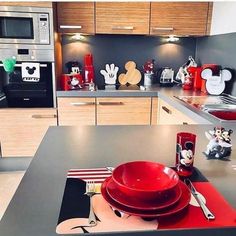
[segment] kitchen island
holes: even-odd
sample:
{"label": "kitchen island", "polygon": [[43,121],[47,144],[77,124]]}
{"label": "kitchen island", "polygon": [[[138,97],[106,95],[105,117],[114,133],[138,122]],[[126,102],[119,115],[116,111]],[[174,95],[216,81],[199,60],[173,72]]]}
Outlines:
{"label": "kitchen island", "polygon": [[[195,157],[195,165],[208,179],[228,201],[236,209],[236,194],[235,183],[236,171],[233,167],[236,163],[236,133],[232,133],[232,147],[231,161],[207,160],[202,153],[205,149],[208,142],[205,136],[205,131],[212,130],[213,126],[205,125],[198,126],[192,125],[188,126],[100,126],[94,127],[90,126],[76,127],[50,127],[28,169],[0,223],[0,235],[7,236],[11,236],[15,235],[22,236],[48,236],[57,235],[55,231],[60,210],[68,170],[72,168],[88,168],[112,166],[116,166],[121,163],[134,160],[147,160],[160,162],[169,166],[173,166],[175,162],[175,155],[176,133],[182,131],[191,132],[197,134],[197,143]],[[164,230],[145,232],[124,233],[121,235],[190,235],[195,236],[200,235],[236,235],[236,227],[230,228],[226,228],[179,230]]]}

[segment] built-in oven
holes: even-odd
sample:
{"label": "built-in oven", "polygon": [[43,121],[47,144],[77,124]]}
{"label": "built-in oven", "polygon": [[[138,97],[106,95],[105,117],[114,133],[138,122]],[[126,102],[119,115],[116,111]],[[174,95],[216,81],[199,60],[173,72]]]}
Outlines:
{"label": "built-in oven", "polygon": [[8,7],[0,6],[0,44],[24,44],[45,45],[49,45],[53,43],[50,37],[52,34],[51,30],[52,30],[51,24],[52,14],[52,9],[48,8],[43,8],[21,7],[11,7],[13,6]]}
{"label": "built-in oven", "polygon": [[[33,49],[29,48],[29,45],[20,45],[16,44],[9,48],[0,48],[0,89],[6,96],[7,103],[9,107],[55,107],[55,71],[54,54],[54,50],[44,49]],[[14,68],[10,71],[6,70],[6,58],[8,62],[10,60],[15,61]]]}

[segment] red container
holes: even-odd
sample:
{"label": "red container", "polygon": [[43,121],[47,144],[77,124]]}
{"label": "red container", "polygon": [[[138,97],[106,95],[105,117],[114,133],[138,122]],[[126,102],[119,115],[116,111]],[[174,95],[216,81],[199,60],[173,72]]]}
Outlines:
{"label": "red container", "polygon": [[93,66],[93,58],[92,54],[86,54],[84,57],[84,66]]}
{"label": "red container", "polygon": [[182,84],[182,88],[185,90],[189,90],[193,89],[193,85],[194,79],[190,74],[190,76],[186,76],[185,79],[184,83]]}
{"label": "red container", "polygon": [[81,74],[63,74],[62,76],[61,74],[60,86],[61,84],[61,89],[66,91],[75,89],[79,88],[79,85],[83,85],[84,83],[83,78]]}
{"label": "red container", "polygon": [[193,171],[194,155],[195,151],[196,135],[191,133],[183,132],[179,132],[181,133],[177,133],[177,137],[176,156],[176,169],[179,176],[183,176],[186,177],[191,176]]}
{"label": "red container", "polygon": [[136,161],[132,162],[125,163],[115,168],[112,174],[112,177],[117,186],[118,189],[125,194],[130,197],[134,197],[145,201],[156,200],[166,196],[166,194],[172,194],[173,189],[176,187],[179,181],[179,178],[176,172],[170,168],[163,165],[155,162],[143,161]]}
{"label": "red container", "polygon": [[92,54],[86,54],[84,57],[84,80],[86,84],[93,82],[94,82],[95,75],[94,74],[93,58]]}
{"label": "red container", "polygon": [[62,75],[61,76],[60,81],[60,85],[61,89],[66,91],[69,90],[70,90],[70,82],[71,80],[69,75],[64,74]]}
{"label": "red container", "polygon": [[191,76],[192,78],[193,76],[193,89],[196,90],[201,90],[202,80],[201,76],[202,68],[203,67],[190,67],[187,69]]}

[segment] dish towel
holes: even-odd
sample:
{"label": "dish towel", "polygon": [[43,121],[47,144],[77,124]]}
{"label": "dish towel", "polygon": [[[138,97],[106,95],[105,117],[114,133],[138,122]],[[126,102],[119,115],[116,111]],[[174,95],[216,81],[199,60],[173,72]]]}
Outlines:
{"label": "dish towel", "polygon": [[33,63],[26,62],[22,63],[22,80],[26,82],[39,82],[40,78],[40,63]]}

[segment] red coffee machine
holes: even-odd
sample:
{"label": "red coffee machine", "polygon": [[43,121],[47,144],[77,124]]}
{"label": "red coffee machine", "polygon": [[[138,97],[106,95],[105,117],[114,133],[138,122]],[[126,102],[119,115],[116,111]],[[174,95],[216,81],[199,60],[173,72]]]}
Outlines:
{"label": "red coffee machine", "polygon": [[94,82],[94,73],[93,58],[92,54],[86,54],[84,57],[84,80],[85,84],[88,84]]}

